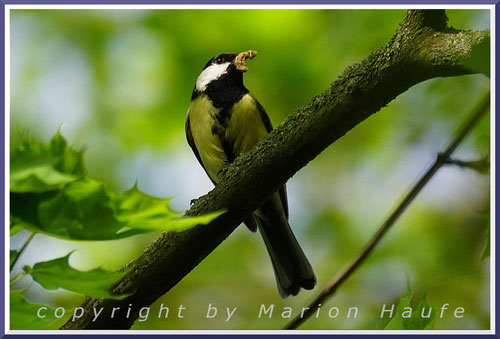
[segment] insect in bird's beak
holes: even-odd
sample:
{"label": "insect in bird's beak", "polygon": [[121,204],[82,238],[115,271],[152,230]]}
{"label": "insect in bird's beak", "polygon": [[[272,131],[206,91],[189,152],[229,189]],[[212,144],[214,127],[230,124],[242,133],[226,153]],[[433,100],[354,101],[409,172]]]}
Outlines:
{"label": "insect in bird's beak", "polygon": [[248,59],[253,59],[256,55],[257,57],[257,52],[252,50],[248,50],[240,53],[235,57],[234,64],[236,65],[236,69],[242,72],[246,72],[248,71],[248,67],[246,63],[247,58]]}

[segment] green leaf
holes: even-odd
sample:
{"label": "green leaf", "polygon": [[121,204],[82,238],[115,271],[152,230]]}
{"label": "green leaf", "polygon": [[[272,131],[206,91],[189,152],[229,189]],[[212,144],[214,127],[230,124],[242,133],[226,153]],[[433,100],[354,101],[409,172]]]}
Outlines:
{"label": "green leaf", "polygon": [[434,328],[435,316],[435,312],[436,311],[432,310],[429,318],[422,317],[422,315],[427,316],[429,315],[429,311],[431,308],[427,301],[426,297],[426,293],[424,293],[422,300],[414,313],[411,318],[409,318],[405,324],[405,329],[412,330],[431,330]]}
{"label": "green leaf", "polygon": [[432,310],[429,318],[422,317],[422,312],[424,316],[428,316],[430,308],[426,298],[426,293],[424,293],[422,300],[415,311],[411,306],[412,294],[408,281],[407,296],[401,298],[399,302],[394,316],[384,329],[387,330],[429,330],[433,329],[435,320],[435,311]]}
{"label": "green leaf", "polygon": [[402,317],[403,313],[404,312],[406,307],[410,307],[411,305],[411,301],[412,297],[410,291],[407,296],[401,298],[398,304],[395,315],[393,317],[390,322],[386,325],[385,329],[388,330],[397,330],[406,329],[405,326],[405,321],[406,319]]}
{"label": "green leaf", "polygon": [[11,171],[10,182],[11,192],[42,192],[57,189],[72,181],[76,180],[75,176],[62,173],[56,170],[48,164],[42,164],[38,165],[25,168],[18,168]]}
{"label": "green leaf", "polygon": [[[54,315],[54,309],[45,305],[29,303],[23,296],[24,290],[10,290],[10,330],[37,330],[58,329],[65,321],[65,317],[57,318]],[[37,316],[38,311],[43,307],[47,308],[40,311],[40,315],[46,317],[42,318]]]}
{"label": "green leaf", "polygon": [[177,213],[168,208],[169,199],[162,199],[149,196],[140,191],[136,186],[120,195],[115,195],[106,188],[104,184],[93,179],[85,178],[68,184],[54,195],[40,201],[36,213],[38,217],[37,222],[25,223],[24,226],[32,231],[68,239],[81,240],[112,240],[150,231],[181,231],[199,224],[206,224],[218,216],[223,212],[216,212],[206,215],[197,217],[183,218]]}
{"label": "green leaf", "polygon": [[49,149],[51,154],[59,160],[56,164],[56,169],[64,173],[74,174],[78,176],[84,176],[87,174],[87,170],[84,164],[84,160],[83,156],[85,150],[76,150],[68,145],[66,140],[58,130],[49,142]]}
{"label": "green leaf", "polygon": [[18,257],[20,253],[21,252],[19,252],[15,250],[10,250],[10,267],[12,268],[13,263],[15,262]]}
{"label": "green leaf", "polygon": [[169,203],[171,199],[162,199],[150,196],[140,191],[135,184],[133,188],[123,193],[120,200],[118,219],[129,227],[134,229],[155,230],[162,231],[166,230],[181,231],[192,227],[199,224],[206,224],[225,212],[219,211],[205,215],[196,217],[189,217],[181,218],[179,214],[169,209]]}
{"label": "green leaf", "polygon": [[121,238],[139,233],[142,231],[131,230],[118,234],[118,231],[122,229],[125,225],[116,218],[117,204],[116,197],[107,190],[102,183],[90,178],[86,178],[66,185],[63,189],[59,190],[57,194],[39,203],[37,212],[38,216],[38,231],[46,234],[69,239],[82,240],[108,240]]}
{"label": "green leaf", "polygon": [[117,284],[128,272],[111,272],[98,268],[88,271],[79,271],[73,268],[69,264],[70,252],[67,256],[49,261],[36,263],[33,267],[25,266],[24,271],[32,276],[33,280],[37,282],[46,289],[52,290],[56,290],[60,288],[89,297],[120,299],[125,298],[126,294],[119,295],[111,294],[110,289],[113,285]]}
{"label": "green leaf", "polygon": [[78,240],[112,240],[152,231],[181,231],[199,224],[207,224],[223,212],[215,212],[203,216],[184,218],[178,213],[168,208],[170,200],[150,196],[140,191],[136,186],[121,194],[114,193],[103,183],[88,176],[85,169],[82,152],[76,151],[68,146],[65,140],[58,132],[47,145],[31,141],[23,141],[11,155],[11,171],[17,179],[11,182],[11,234],[23,229],[65,239]]}
{"label": "green leaf", "polygon": [[10,192],[25,193],[29,192],[38,193],[54,190],[61,188],[68,183],[76,180],[81,176],[85,175],[86,171],[83,165],[83,151],[78,151],[68,146],[66,141],[62,136],[58,130],[47,145],[45,144],[31,140],[23,139],[20,144],[15,146],[11,152],[10,157]]}

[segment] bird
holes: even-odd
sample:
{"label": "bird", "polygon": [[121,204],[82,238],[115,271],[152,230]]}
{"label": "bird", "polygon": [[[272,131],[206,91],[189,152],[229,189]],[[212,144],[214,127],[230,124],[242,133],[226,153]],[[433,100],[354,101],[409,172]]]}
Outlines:
{"label": "bird", "polygon": [[[192,93],[190,105],[187,114],[185,129],[187,141],[197,159],[215,186],[219,182],[224,169],[240,155],[249,151],[273,129],[272,124],[264,108],[243,84],[243,74],[249,70],[245,60],[255,58],[257,52],[249,50],[239,53],[226,53],[217,55],[209,60],[199,75]],[[310,290],[316,285],[316,277],[312,267],[293,233],[288,221],[288,206],[285,184],[243,222],[254,233],[258,228],[266,246],[272,264],[279,293],[282,298],[297,295],[302,288]]]}

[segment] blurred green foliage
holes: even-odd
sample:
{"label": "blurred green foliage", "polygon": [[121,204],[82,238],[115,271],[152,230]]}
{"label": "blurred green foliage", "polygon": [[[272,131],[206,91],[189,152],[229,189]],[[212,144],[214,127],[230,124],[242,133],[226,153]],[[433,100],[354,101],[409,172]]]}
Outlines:
{"label": "blurred green foliage", "polygon": [[203,216],[182,218],[180,214],[173,211],[168,207],[170,200],[154,197],[141,192],[136,185],[121,194],[110,191],[104,183],[88,176],[82,151],[78,151],[67,145],[66,141],[58,131],[47,144],[35,141],[27,138],[18,144],[14,143],[10,156],[11,236],[23,228],[35,233],[41,233],[63,238],[77,240],[109,240],[122,238],[153,230],[172,230],[181,231],[199,224],[207,224],[223,212],[215,212]]}
{"label": "blurred green foliage", "polygon": [[[28,303],[23,297],[24,290],[10,290],[10,328],[15,329],[52,329],[57,328],[64,323],[63,320],[55,317],[55,309],[41,304]],[[37,317],[32,315],[36,315],[42,307],[46,307],[46,309],[41,311],[42,318]]]}
{"label": "blurred green foliage", "polygon": [[[416,308],[412,308],[412,294],[409,281],[407,283],[407,295],[401,298],[398,304],[393,317],[384,328],[386,330],[432,330],[434,327],[436,311],[427,303],[425,291],[421,301]],[[383,308],[385,311],[391,309],[391,305]]]}
{"label": "blurred green foliage", "polygon": [[[151,196],[140,191],[137,185],[119,195],[109,190],[105,184],[89,176],[85,166],[83,151],[78,151],[69,146],[58,130],[47,144],[28,138],[17,140],[12,145],[10,155],[10,233],[12,237],[22,230],[72,240],[106,240],[119,239],[151,231],[181,231],[199,225],[205,225],[224,212],[219,211],[196,217],[184,217],[168,208],[169,200]],[[103,298],[123,298],[128,295],[111,295],[110,288],[121,280],[129,272],[125,271],[117,273],[106,271],[100,268],[83,272],[69,266],[69,255],[49,261],[38,262],[32,267],[25,265],[23,271],[11,279],[11,288],[25,273],[46,290],[56,290],[60,288],[82,295]],[[23,316],[35,318],[27,323],[14,321],[11,329],[38,329],[41,324],[49,326],[48,322],[37,319],[36,311]],[[11,301],[11,310],[14,317],[18,310],[32,310],[33,306],[25,300],[21,294],[16,294]],[[10,250],[10,270],[12,270],[22,253],[32,241],[33,236],[29,236],[19,250]]]}
{"label": "blurred green foliage", "polygon": [[[262,103],[275,126],[325,88],[344,70],[390,40],[405,12],[401,10],[162,10],[15,10],[11,12],[11,145],[18,143],[16,129],[26,129],[36,139],[48,140],[60,124],[72,145],[86,145],[89,173],[120,192],[137,182],[142,191],[155,196],[177,196],[173,203],[186,210],[190,200],[209,191],[211,184],[184,140],[184,121],[195,80],[208,59],[220,53],[256,49],[260,55],[249,63],[244,83]],[[416,85],[331,146],[288,182],[290,223],[317,273],[319,287],[282,301],[277,293],[271,265],[260,237],[240,227],[180,283],[152,306],[152,314],[162,303],[173,310],[167,319],[155,317],[133,324],[135,329],[280,329],[288,320],[278,316],[258,318],[260,304],[275,304],[277,310],[289,305],[296,315],[347,262],[352,259],[409,186],[444,147],[476,99],[489,89],[489,79],[482,74],[436,79]],[[405,272],[411,277],[415,300],[421,300],[424,288],[429,305],[449,304],[466,310],[463,320],[454,318],[450,312],[435,320],[434,329],[489,329],[489,259],[481,260],[486,240],[484,230],[489,226],[483,215],[489,208],[489,176],[451,165],[438,173],[368,260],[322,308],[339,307],[341,316],[331,320],[326,312],[307,321],[301,329],[378,329],[386,327],[378,318],[383,304],[397,303],[405,288]],[[113,271],[138,255],[155,238],[154,234],[100,243],[72,243],[59,245],[80,249],[72,257],[72,266],[81,270],[101,264]],[[453,157],[472,162],[490,154],[490,122],[484,118]],[[488,10],[447,10],[450,25],[458,29],[489,29]],[[34,286],[23,295],[32,302],[42,301],[54,305],[76,305],[82,300],[70,294],[47,294]],[[55,245],[49,254],[45,247],[51,240],[40,235],[21,260],[27,263],[58,257]],[[223,314],[223,307],[239,307],[229,323],[222,314],[210,320],[205,317],[210,302]],[[346,318],[346,311],[352,305],[361,309],[357,318]],[[185,307],[184,318],[175,317],[175,309],[181,304]],[[59,183],[64,178],[56,178],[48,184]],[[34,178],[47,178],[35,171]]]}
{"label": "blurred green foliage", "polygon": [[86,175],[86,170],[83,164],[83,151],[78,151],[68,146],[66,141],[58,131],[55,136],[51,138],[48,144],[31,140],[27,138],[18,144],[13,144],[10,154],[10,191],[14,193],[40,193],[57,190],[62,188],[67,184],[76,180],[82,178]]}

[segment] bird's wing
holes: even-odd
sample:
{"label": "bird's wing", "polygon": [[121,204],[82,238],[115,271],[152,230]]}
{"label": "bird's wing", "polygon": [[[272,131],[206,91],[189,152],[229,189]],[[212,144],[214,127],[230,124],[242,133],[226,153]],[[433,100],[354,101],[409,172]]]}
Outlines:
{"label": "bird's wing", "polygon": [[[255,102],[260,114],[262,120],[268,133],[269,133],[273,130],[272,124],[268,115],[264,108],[255,97],[252,96]],[[279,193],[282,204],[286,217],[287,219],[289,216],[288,203],[287,198],[286,185],[282,185],[284,186],[279,190]]]}
{"label": "bird's wing", "polygon": [[188,110],[187,115],[185,126],[185,130],[187,141],[192,150],[200,164],[207,174],[207,175],[213,183],[214,185],[216,184],[211,178],[203,163],[200,155],[193,138],[191,130],[189,112],[191,110]]}
{"label": "bird's wing", "polygon": [[[193,152],[201,165],[214,185],[216,185],[216,183],[212,180],[201,159],[201,157],[195,143],[192,135],[190,123],[189,111],[188,109],[187,116],[185,126],[185,130],[187,141],[190,147],[192,148]],[[245,225],[253,232],[256,232],[257,228],[257,222],[256,218],[252,215],[251,215],[246,219],[244,221]]]}
{"label": "bird's wing", "polygon": [[261,118],[268,133],[272,131],[273,127],[269,117],[266,112],[264,108],[256,98],[252,95],[253,100],[254,100],[257,107],[259,111]]}

